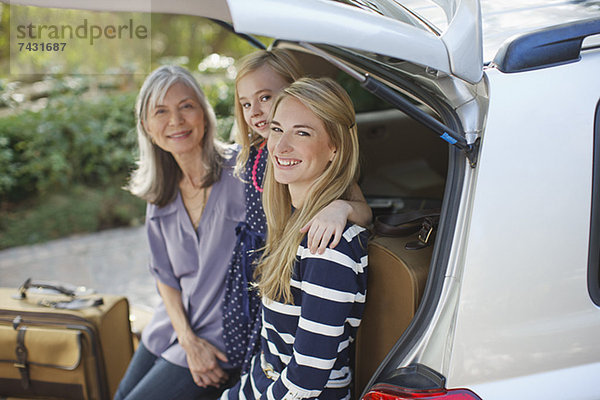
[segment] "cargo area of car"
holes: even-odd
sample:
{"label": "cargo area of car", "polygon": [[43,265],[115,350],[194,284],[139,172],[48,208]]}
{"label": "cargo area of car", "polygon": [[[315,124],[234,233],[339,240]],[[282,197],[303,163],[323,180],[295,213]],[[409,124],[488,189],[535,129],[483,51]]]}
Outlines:
{"label": "cargo area of car", "polygon": [[[425,127],[399,110],[390,109],[357,114],[362,161],[362,171],[360,185],[373,211],[374,217],[383,220],[391,216],[418,212],[438,212],[442,205],[448,169],[448,146]],[[424,294],[433,255],[434,239],[424,248],[412,250],[406,247],[418,240],[419,232],[406,236],[388,237],[374,229],[369,245],[369,284],[367,304],[356,342],[355,391],[359,396],[375,372],[412,322]]]}
{"label": "cargo area of car", "polygon": [[357,119],[362,160],[362,172],[360,186],[376,214],[399,212],[407,210],[439,207],[442,200],[448,165],[448,153],[447,146],[427,129],[399,110],[390,109],[358,114]]}

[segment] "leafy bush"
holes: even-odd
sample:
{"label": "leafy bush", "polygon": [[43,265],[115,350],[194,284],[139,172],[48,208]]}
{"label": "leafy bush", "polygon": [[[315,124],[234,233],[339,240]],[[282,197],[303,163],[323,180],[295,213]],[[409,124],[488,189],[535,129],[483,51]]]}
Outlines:
{"label": "leafy bush", "polygon": [[114,175],[127,173],[132,166],[135,143],[133,107],[136,93],[126,93],[99,97],[91,101],[83,101],[80,96],[68,95],[50,99],[46,108],[38,112],[26,111],[16,115],[0,119],[0,167],[3,171],[0,183],[0,199],[11,201],[22,200],[36,193],[46,193],[51,189],[64,188],[74,184],[85,184],[89,185],[106,184]]}
{"label": "leafy bush", "polygon": [[215,79],[212,85],[204,85],[203,89],[207,98],[214,109],[218,122],[217,126],[219,138],[224,141],[229,141],[234,119],[233,116],[234,92],[234,87],[233,82],[219,79]]}
{"label": "leafy bush", "polygon": [[115,180],[105,187],[89,187],[76,185],[66,190],[44,195],[29,200],[16,210],[2,212],[0,220],[0,249],[42,242],[78,233],[86,233],[114,227],[139,225],[143,222],[145,207],[144,201],[119,188],[124,184],[124,179]]}

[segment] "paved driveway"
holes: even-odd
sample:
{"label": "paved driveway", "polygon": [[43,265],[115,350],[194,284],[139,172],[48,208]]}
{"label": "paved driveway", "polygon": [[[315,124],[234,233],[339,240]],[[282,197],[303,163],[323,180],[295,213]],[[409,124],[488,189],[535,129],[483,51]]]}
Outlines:
{"label": "paved driveway", "polygon": [[29,277],[40,280],[57,280],[90,287],[101,293],[125,294],[133,306],[154,307],[158,301],[158,296],[153,279],[147,269],[148,249],[143,227],[109,230],[94,234],[80,235],[36,245],[19,247],[0,251],[0,286],[17,288]]}

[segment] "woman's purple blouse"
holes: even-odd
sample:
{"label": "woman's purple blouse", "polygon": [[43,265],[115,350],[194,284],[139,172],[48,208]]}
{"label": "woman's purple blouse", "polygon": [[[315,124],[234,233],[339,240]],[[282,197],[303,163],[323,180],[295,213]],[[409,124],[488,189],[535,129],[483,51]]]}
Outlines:
{"label": "woman's purple blouse", "polygon": [[[236,240],[235,229],[239,222],[245,220],[245,207],[243,183],[233,176],[232,161],[228,161],[223,169],[220,180],[214,183],[198,228],[194,229],[179,193],[173,202],[161,208],[148,204],[146,215],[146,228],[151,252],[149,268],[157,280],[180,291],[182,296],[183,305],[192,328],[197,335],[214,345],[221,351],[226,352],[222,337],[222,304],[226,274]],[[142,341],[149,351],[179,366],[188,367],[184,350],[179,344],[162,301],[157,308],[151,321],[142,333]],[[229,367],[225,362],[222,367]]]}

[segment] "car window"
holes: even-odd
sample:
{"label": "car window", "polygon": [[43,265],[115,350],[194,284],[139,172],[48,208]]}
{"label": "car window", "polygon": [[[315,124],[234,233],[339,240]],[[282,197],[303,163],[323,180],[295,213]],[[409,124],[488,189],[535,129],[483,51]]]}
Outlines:
{"label": "car window", "polygon": [[588,287],[589,293],[593,301],[600,306],[600,101],[596,109],[594,140],[594,165],[592,195],[592,204],[590,238],[588,265]]}

